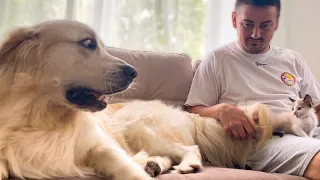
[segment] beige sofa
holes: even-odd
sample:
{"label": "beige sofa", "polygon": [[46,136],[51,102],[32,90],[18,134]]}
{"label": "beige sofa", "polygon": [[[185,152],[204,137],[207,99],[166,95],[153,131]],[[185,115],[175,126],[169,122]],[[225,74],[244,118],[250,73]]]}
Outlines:
{"label": "beige sofa", "polygon": [[[151,100],[156,99],[160,99],[169,104],[181,106],[183,105],[187,97],[194,73],[195,69],[196,69],[189,56],[185,54],[167,53],[161,53],[146,51],[133,51],[122,49],[109,47],[105,49],[112,55],[122,59],[132,65],[137,69],[138,75],[136,79],[135,84],[131,90],[118,94],[109,99],[109,103],[114,103],[130,101],[136,99]],[[225,180],[277,180],[296,180],[304,180],[305,178],[287,175],[272,173],[274,174],[254,171],[222,168],[218,168],[206,166],[203,171],[195,174],[188,174],[184,175],[178,174],[165,174],[158,177],[155,179],[164,180]]]}

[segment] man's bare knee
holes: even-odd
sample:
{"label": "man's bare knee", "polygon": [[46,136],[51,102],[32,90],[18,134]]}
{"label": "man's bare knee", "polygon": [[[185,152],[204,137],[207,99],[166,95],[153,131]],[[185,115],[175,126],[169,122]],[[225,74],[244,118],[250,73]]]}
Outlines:
{"label": "man's bare knee", "polygon": [[311,180],[320,180],[320,153],[318,152],[313,158],[309,164],[304,174],[304,178],[305,177]]}

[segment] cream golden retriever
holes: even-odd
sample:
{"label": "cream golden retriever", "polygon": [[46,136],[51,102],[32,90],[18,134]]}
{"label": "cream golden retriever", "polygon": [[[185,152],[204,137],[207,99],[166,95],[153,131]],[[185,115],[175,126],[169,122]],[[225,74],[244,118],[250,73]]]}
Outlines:
{"label": "cream golden retriever", "polygon": [[[249,153],[254,150],[253,145],[265,142],[271,134],[268,110],[263,105],[257,105],[244,109],[247,113],[249,120],[261,135],[257,137],[258,143],[252,140],[242,141],[234,140],[226,135],[218,122],[214,119],[197,116],[166,105],[158,101],[129,103],[113,114],[111,119],[106,108],[107,104],[103,96],[126,90],[137,75],[135,69],[123,61],[110,55],[105,51],[102,43],[92,29],[82,23],[61,20],[45,22],[31,27],[16,29],[5,39],[0,48],[0,96],[1,100],[0,109],[0,179],[4,179],[11,175],[16,177],[41,179],[54,177],[79,176],[97,174],[117,180],[145,180],[162,173],[173,167],[178,171],[184,173],[192,172],[202,166],[202,160],[206,160],[215,165],[219,166],[232,167],[234,163],[243,165]],[[252,119],[253,114],[258,114],[260,119],[259,124],[255,124]]]}
{"label": "cream golden retriever", "polygon": [[[151,176],[155,176],[167,171],[172,167],[177,171],[181,173],[192,173],[202,168],[203,161],[212,165],[219,167],[225,167],[234,168],[238,167],[245,168],[246,162],[249,155],[258,148],[261,148],[272,135],[272,129],[270,120],[275,116],[263,104],[257,104],[240,107],[245,113],[249,121],[253,126],[257,133],[255,138],[246,140],[238,140],[234,139],[227,134],[221,125],[216,119],[204,117],[186,112],[177,107],[170,106],[158,100],[151,101],[136,101],[123,104],[117,105],[116,111],[112,116],[112,121],[109,125],[113,127],[114,132],[122,135],[125,139],[131,151],[138,153],[138,155],[134,156],[134,160],[144,167]],[[257,115],[259,119],[258,125],[252,118]],[[137,158],[139,154],[142,154],[141,158]]]}
{"label": "cream golden retriever", "polygon": [[108,118],[105,113],[99,112],[107,106],[102,94],[111,94],[127,89],[137,74],[135,69],[123,61],[108,54],[92,29],[81,23],[68,21],[50,21],[28,28],[19,28],[12,32],[0,47],[0,95],[1,99],[0,110],[0,179],[7,178],[9,174],[22,178],[45,178],[67,176],[78,176],[96,173],[110,177],[116,180],[132,179],[139,180],[151,179],[149,175],[136,163],[130,157],[119,144],[123,145],[121,139],[114,136],[105,122]]}

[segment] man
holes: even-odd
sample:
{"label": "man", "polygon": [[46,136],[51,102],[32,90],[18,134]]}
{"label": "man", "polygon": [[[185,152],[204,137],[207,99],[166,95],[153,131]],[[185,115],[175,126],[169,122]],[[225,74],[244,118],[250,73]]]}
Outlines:
{"label": "man", "polygon": [[[320,95],[320,87],[317,81],[312,74],[307,64],[300,55],[293,51],[270,45],[271,40],[275,31],[277,30],[280,13],[280,0],[236,0],[235,9],[232,15],[233,26],[237,29],[238,41],[227,45],[213,51],[204,58],[195,75],[186,104],[190,112],[219,119],[228,134],[238,139],[245,139],[254,134],[254,130],[246,118],[243,111],[235,106],[252,104],[256,102],[266,104],[274,112],[291,111],[291,102],[288,97],[294,98],[303,97],[307,94],[311,95],[319,113]],[[252,155],[249,159],[248,164],[255,170],[270,172],[275,172],[303,176],[312,179],[320,179],[320,141],[312,138],[303,138],[292,135],[286,135],[281,138],[274,138],[261,150]]]}

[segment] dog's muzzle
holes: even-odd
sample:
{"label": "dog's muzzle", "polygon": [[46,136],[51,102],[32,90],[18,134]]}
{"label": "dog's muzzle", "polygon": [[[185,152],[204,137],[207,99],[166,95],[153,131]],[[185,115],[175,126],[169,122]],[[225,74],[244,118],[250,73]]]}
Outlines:
{"label": "dog's muzzle", "polygon": [[66,99],[71,103],[77,106],[78,108],[93,111],[101,111],[107,107],[107,102],[105,96],[116,93],[126,90],[133,81],[134,78],[137,77],[137,72],[135,68],[129,65],[123,65],[119,66],[120,71],[114,73],[116,74],[111,73],[111,75],[105,79],[107,85],[109,84],[104,91],[99,90],[99,91],[88,87],[82,86],[72,86],[67,89],[66,94]]}
{"label": "dog's muzzle", "polygon": [[72,88],[67,91],[66,95],[66,99],[73,104],[77,105],[79,109],[80,108],[82,109],[86,109],[96,112],[94,111],[99,111],[104,109],[107,107],[107,103],[104,95],[103,94],[92,89],[86,88],[78,87],[76,88]]}

